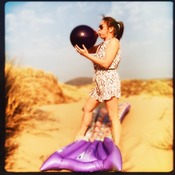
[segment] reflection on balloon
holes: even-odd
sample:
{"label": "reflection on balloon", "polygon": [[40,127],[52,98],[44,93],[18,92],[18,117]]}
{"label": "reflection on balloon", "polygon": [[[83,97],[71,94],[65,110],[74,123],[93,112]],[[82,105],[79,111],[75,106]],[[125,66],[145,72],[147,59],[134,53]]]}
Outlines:
{"label": "reflection on balloon", "polygon": [[80,47],[83,48],[82,45],[84,44],[87,49],[91,48],[92,47],[93,47],[97,40],[98,36],[96,32],[90,27],[86,25],[80,25],[76,27],[75,27],[72,31],[70,35],[70,40],[73,46],[77,45],[76,44]]}

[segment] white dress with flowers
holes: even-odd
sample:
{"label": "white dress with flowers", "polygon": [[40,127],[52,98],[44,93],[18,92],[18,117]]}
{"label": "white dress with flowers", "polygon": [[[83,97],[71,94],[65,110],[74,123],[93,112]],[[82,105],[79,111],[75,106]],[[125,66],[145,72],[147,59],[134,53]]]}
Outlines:
{"label": "white dress with flowers", "polygon": [[[121,51],[120,48],[116,56],[111,65],[108,69],[106,69],[94,63],[94,69],[95,73],[93,79],[94,84],[95,82],[95,87],[90,93],[90,97],[91,97],[99,101],[99,102],[103,102],[104,100],[108,100],[112,97],[114,97],[119,98],[121,95],[121,89],[120,78],[117,71],[117,68],[121,59],[120,56]],[[104,59],[108,43],[111,41],[109,40],[103,42],[95,55],[96,57],[100,59]]]}

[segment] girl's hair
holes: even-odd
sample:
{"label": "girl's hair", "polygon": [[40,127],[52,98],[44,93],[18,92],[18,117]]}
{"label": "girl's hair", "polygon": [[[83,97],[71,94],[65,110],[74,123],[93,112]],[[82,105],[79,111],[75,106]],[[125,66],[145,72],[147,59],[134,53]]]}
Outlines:
{"label": "girl's hair", "polygon": [[117,21],[111,17],[106,17],[103,15],[102,21],[103,19],[106,23],[108,27],[114,27],[114,34],[117,39],[120,40],[123,34],[124,29],[124,25],[122,21]]}

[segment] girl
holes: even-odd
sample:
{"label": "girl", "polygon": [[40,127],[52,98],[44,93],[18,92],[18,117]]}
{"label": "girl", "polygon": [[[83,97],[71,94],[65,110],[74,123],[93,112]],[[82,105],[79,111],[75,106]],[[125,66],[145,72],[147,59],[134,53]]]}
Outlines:
{"label": "girl", "polygon": [[[102,43],[87,50],[83,44],[83,49],[82,49],[76,45],[75,46],[76,51],[80,54],[93,62],[95,74],[93,79],[95,83],[95,88],[91,91],[90,96],[87,101],[83,109],[84,113],[83,114],[83,118],[81,126],[79,131],[76,137],[78,139],[82,138],[85,134],[91,122],[92,118],[92,113],[95,108],[102,102],[104,102],[112,125],[111,126],[112,135],[115,145],[119,146],[121,130],[121,126],[120,121],[118,115],[118,100],[121,94],[120,91],[120,81],[119,76],[117,72],[117,68],[120,61],[120,43],[119,41],[123,34],[124,26],[122,22],[117,21],[111,17],[107,17],[103,16],[103,18],[99,26],[97,33],[104,41]],[[93,55],[90,53],[96,53]]]}

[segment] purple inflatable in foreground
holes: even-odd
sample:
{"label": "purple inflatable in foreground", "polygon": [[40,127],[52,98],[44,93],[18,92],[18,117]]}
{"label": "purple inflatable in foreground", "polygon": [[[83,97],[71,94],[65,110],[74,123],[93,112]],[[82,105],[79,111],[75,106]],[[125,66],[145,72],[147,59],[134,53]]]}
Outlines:
{"label": "purple inflatable in foreground", "polygon": [[[122,171],[122,157],[119,149],[114,143],[112,139],[111,134],[103,134],[102,138],[100,135],[106,128],[110,126],[110,121],[108,117],[107,113],[103,112],[98,109],[95,114],[94,119],[91,126],[87,132],[85,137],[70,144],[58,150],[51,155],[43,164],[40,169],[41,171],[54,170],[69,170],[75,172],[85,172],[106,171]],[[121,122],[129,111],[130,107],[128,103],[123,103],[119,105],[119,117]],[[98,133],[92,141],[92,139],[95,128],[97,128],[96,123],[100,121],[101,125],[99,131],[99,135]]]}

